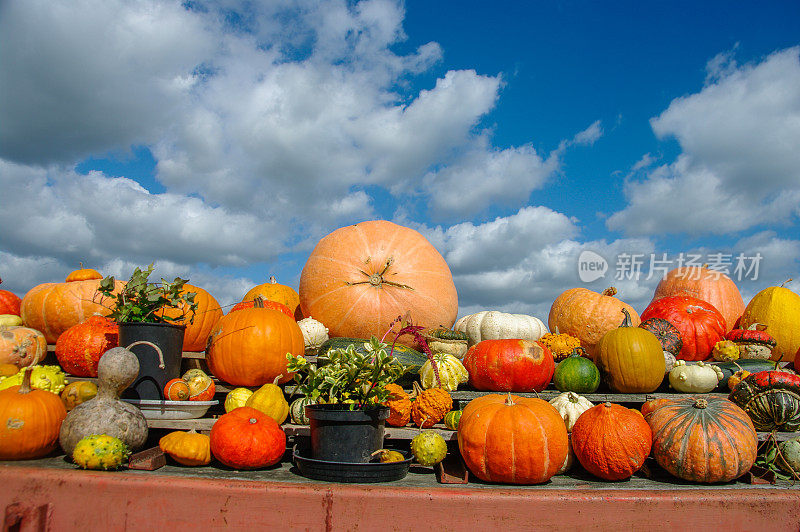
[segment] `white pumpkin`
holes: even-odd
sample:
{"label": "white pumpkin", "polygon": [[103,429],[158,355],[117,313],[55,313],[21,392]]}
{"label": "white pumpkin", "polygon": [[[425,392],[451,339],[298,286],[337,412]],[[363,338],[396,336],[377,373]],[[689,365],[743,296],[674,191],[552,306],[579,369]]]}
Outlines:
{"label": "white pumpkin", "polygon": [[682,360],[678,360],[669,374],[669,378],[670,386],[677,391],[685,393],[706,393],[710,392],[716,388],[719,382],[723,377],[723,373],[717,366],[700,362],[690,365]]}
{"label": "white pumpkin", "polygon": [[322,323],[316,320],[311,317],[307,317],[297,322],[303,334],[305,349],[307,353],[314,351],[315,352],[323,343],[329,339],[328,330]]}
{"label": "white pumpkin", "polygon": [[573,392],[569,391],[563,393],[548,402],[553,405],[564,420],[568,432],[571,432],[574,425],[581,414],[594,406],[588,399]]}
{"label": "white pumpkin", "polygon": [[489,339],[523,339],[533,341],[539,340],[543,335],[548,333],[547,326],[540,320],[532,316],[523,314],[513,314],[496,311],[483,311],[465,316],[459,319],[454,326],[454,330],[466,333],[470,347],[482,341]]}
{"label": "white pumpkin", "polygon": [[432,356],[437,365],[441,385],[438,386],[433,366],[430,360],[426,361],[422,366],[419,372],[421,384],[424,389],[440,387],[448,391],[455,391],[459,385],[467,382],[469,377],[468,372],[459,359],[452,355],[441,353],[437,353]]}

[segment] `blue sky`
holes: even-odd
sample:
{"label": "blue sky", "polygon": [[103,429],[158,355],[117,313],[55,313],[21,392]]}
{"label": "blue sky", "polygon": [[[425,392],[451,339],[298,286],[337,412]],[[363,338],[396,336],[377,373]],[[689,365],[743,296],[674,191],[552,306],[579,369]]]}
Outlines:
{"label": "blue sky", "polygon": [[[566,288],[615,286],[640,312],[651,298],[656,278],[613,278],[621,257],[693,254],[704,260],[715,253],[761,257],[759,275],[739,282],[744,297],[791,277],[800,278],[800,3],[651,2],[436,2],[375,0],[367,2],[51,2],[35,0],[0,5],[0,198],[0,271],[5,287],[21,295],[37,283],[62,279],[79,261],[106,273],[125,276],[135,266],[155,262],[162,276],[180,275],[211,291],[222,304],[231,304],[271,274],[296,288],[305,259],[318,238],[342,225],[379,217],[421,230],[444,255],[453,270],[463,313],[492,308],[545,316],[553,299]],[[610,263],[606,277],[588,283],[578,277],[578,261],[582,251],[596,252]]]}

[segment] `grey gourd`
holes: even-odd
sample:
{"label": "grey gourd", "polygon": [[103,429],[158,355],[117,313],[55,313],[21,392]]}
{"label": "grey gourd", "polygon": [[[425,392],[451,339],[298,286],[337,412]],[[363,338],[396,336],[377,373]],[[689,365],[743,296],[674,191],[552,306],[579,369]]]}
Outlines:
{"label": "grey gourd", "polygon": [[139,362],[135,354],[128,349],[134,345],[142,343],[150,345],[162,356],[159,348],[150,342],[140,341],[126,347],[118,347],[110,349],[103,354],[98,364],[98,392],[96,397],[79,405],[70,412],[62,424],[59,437],[60,444],[66,455],[71,456],[77,443],[86,436],[104,434],[118,438],[124,442],[133,452],[143,447],[147,440],[148,432],[147,422],[141,411],[136,407],[119,399],[122,392],[132,384],[139,372]]}

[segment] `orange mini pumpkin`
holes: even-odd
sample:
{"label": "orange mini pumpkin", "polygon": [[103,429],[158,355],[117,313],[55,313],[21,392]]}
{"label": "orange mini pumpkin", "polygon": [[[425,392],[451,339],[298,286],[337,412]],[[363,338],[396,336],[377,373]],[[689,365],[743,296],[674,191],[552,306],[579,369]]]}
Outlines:
{"label": "orange mini pumpkin", "polygon": [[211,332],[206,353],[206,358],[210,371],[220,379],[236,386],[261,386],[281,376],[277,384],[282,384],[291,380],[292,376],[287,370],[286,354],[290,353],[296,356],[304,355],[305,347],[302,331],[295,321],[279,311],[262,308],[250,308],[227,314],[220,319]]}
{"label": "orange mini pumpkin", "polygon": [[509,395],[486,395],[472,400],[464,409],[458,425],[457,433],[459,450],[471,472],[484,481],[517,484],[536,484],[545,482],[553,476],[565,462],[568,452],[568,434],[562,417],[554,407],[542,399]]}
{"label": "orange mini pumpkin", "polygon": [[188,383],[181,378],[176,378],[167,382],[164,389],[164,396],[167,400],[174,401],[184,401],[189,400],[191,393]]}
{"label": "orange mini pumpkin", "polygon": [[385,387],[390,393],[389,399],[383,404],[390,408],[390,414],[386,421],[387,424],[397,427],[402,427],[407,425],[411,418],[412,403],[408,394],[404,391],[402,387],[396,384],[390,384]]}
{"label": "orange mini pumpkin", "polygon": [[32,370],[28,369],[24,373],[22,385],[0,390],[0,460],[17,460],[39,458],[45,456],[57,447],[61,425],[67,414],[64,404],[57,394],[47,391],[30,388],[30,382]]}
{"label": "orange mini pumpkin", "polygon": [[180,464],[188,466],[198,466],[207,465],[211,462],[210,439],[208,435],[197,433],[194,429],[188,432],[178,431],[172,432],[162,437],[159,441],[159,448],[174,460]]}
{"label": "orange mini pumpkin", "polygon": [[573,427],[571,441],[576,458],[587,471],[600,478],[614,481],[629,478],[642,466],[650,452],[652,443],[652,433],[650,427],[638,411],[607,402],[593,407],[582,413]]}
{"label": "orange mini pumpkin", "polygon": [[411,407],[411,417],[416,425],[421,428],[428,428],[443,420],[445,416],[453,407],[453,402],[450,393],[441,388],[431,388],[426,390],[422,390],[418,383],[414,381],[414,393],[415,397]]}

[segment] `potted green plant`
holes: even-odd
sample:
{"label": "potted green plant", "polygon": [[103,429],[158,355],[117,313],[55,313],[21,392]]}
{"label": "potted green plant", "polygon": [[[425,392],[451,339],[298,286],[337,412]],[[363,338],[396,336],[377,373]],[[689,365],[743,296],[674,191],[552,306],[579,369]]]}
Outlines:
{"label": "potted green plant", "polygon": [[[189,281],[176,277],[171,283],[162,278],[160,282],[150,282],[149,277],[153,270],[152,262],[145,270],[136,267],[122,291],[114,294],[115,280],[113,276],[106,277],[100,283],[99,291],[111,301],[109,317],[119,323],[119,342],[121,346],[127,346],[135,342],[144,341],[151,342],[160,348],[162,355],[156,356],[154,351],[144,344],[132,347],[131,351],[135,353],[140,363],[139,375],[130,388],[133,392],[134,398],[150,400],[164,400],[163,390],[167,382],[180,376],[185,323],[192,323],[197,306],[194,292],[183,293],[184,285]],[[178,312],[165,312],[175,308]]]}
{"label": "potted green plant", "polygon": [[382,448],[385,422],[390,410],[381,404],[387,400],[389,395],[386,385],[394,382],[406,371],[406,367],[389,355],[390,347],[373,337],[365,346],[365,350],[356,350],[353,345],[328,351],[324,366],[309,362],[305,357],[287,354],[287,369],[295,374],[296,390],[304,394],[310,403],[305,407],[310,426],[312,459],[334,462],[369,462],[374,452]]}

